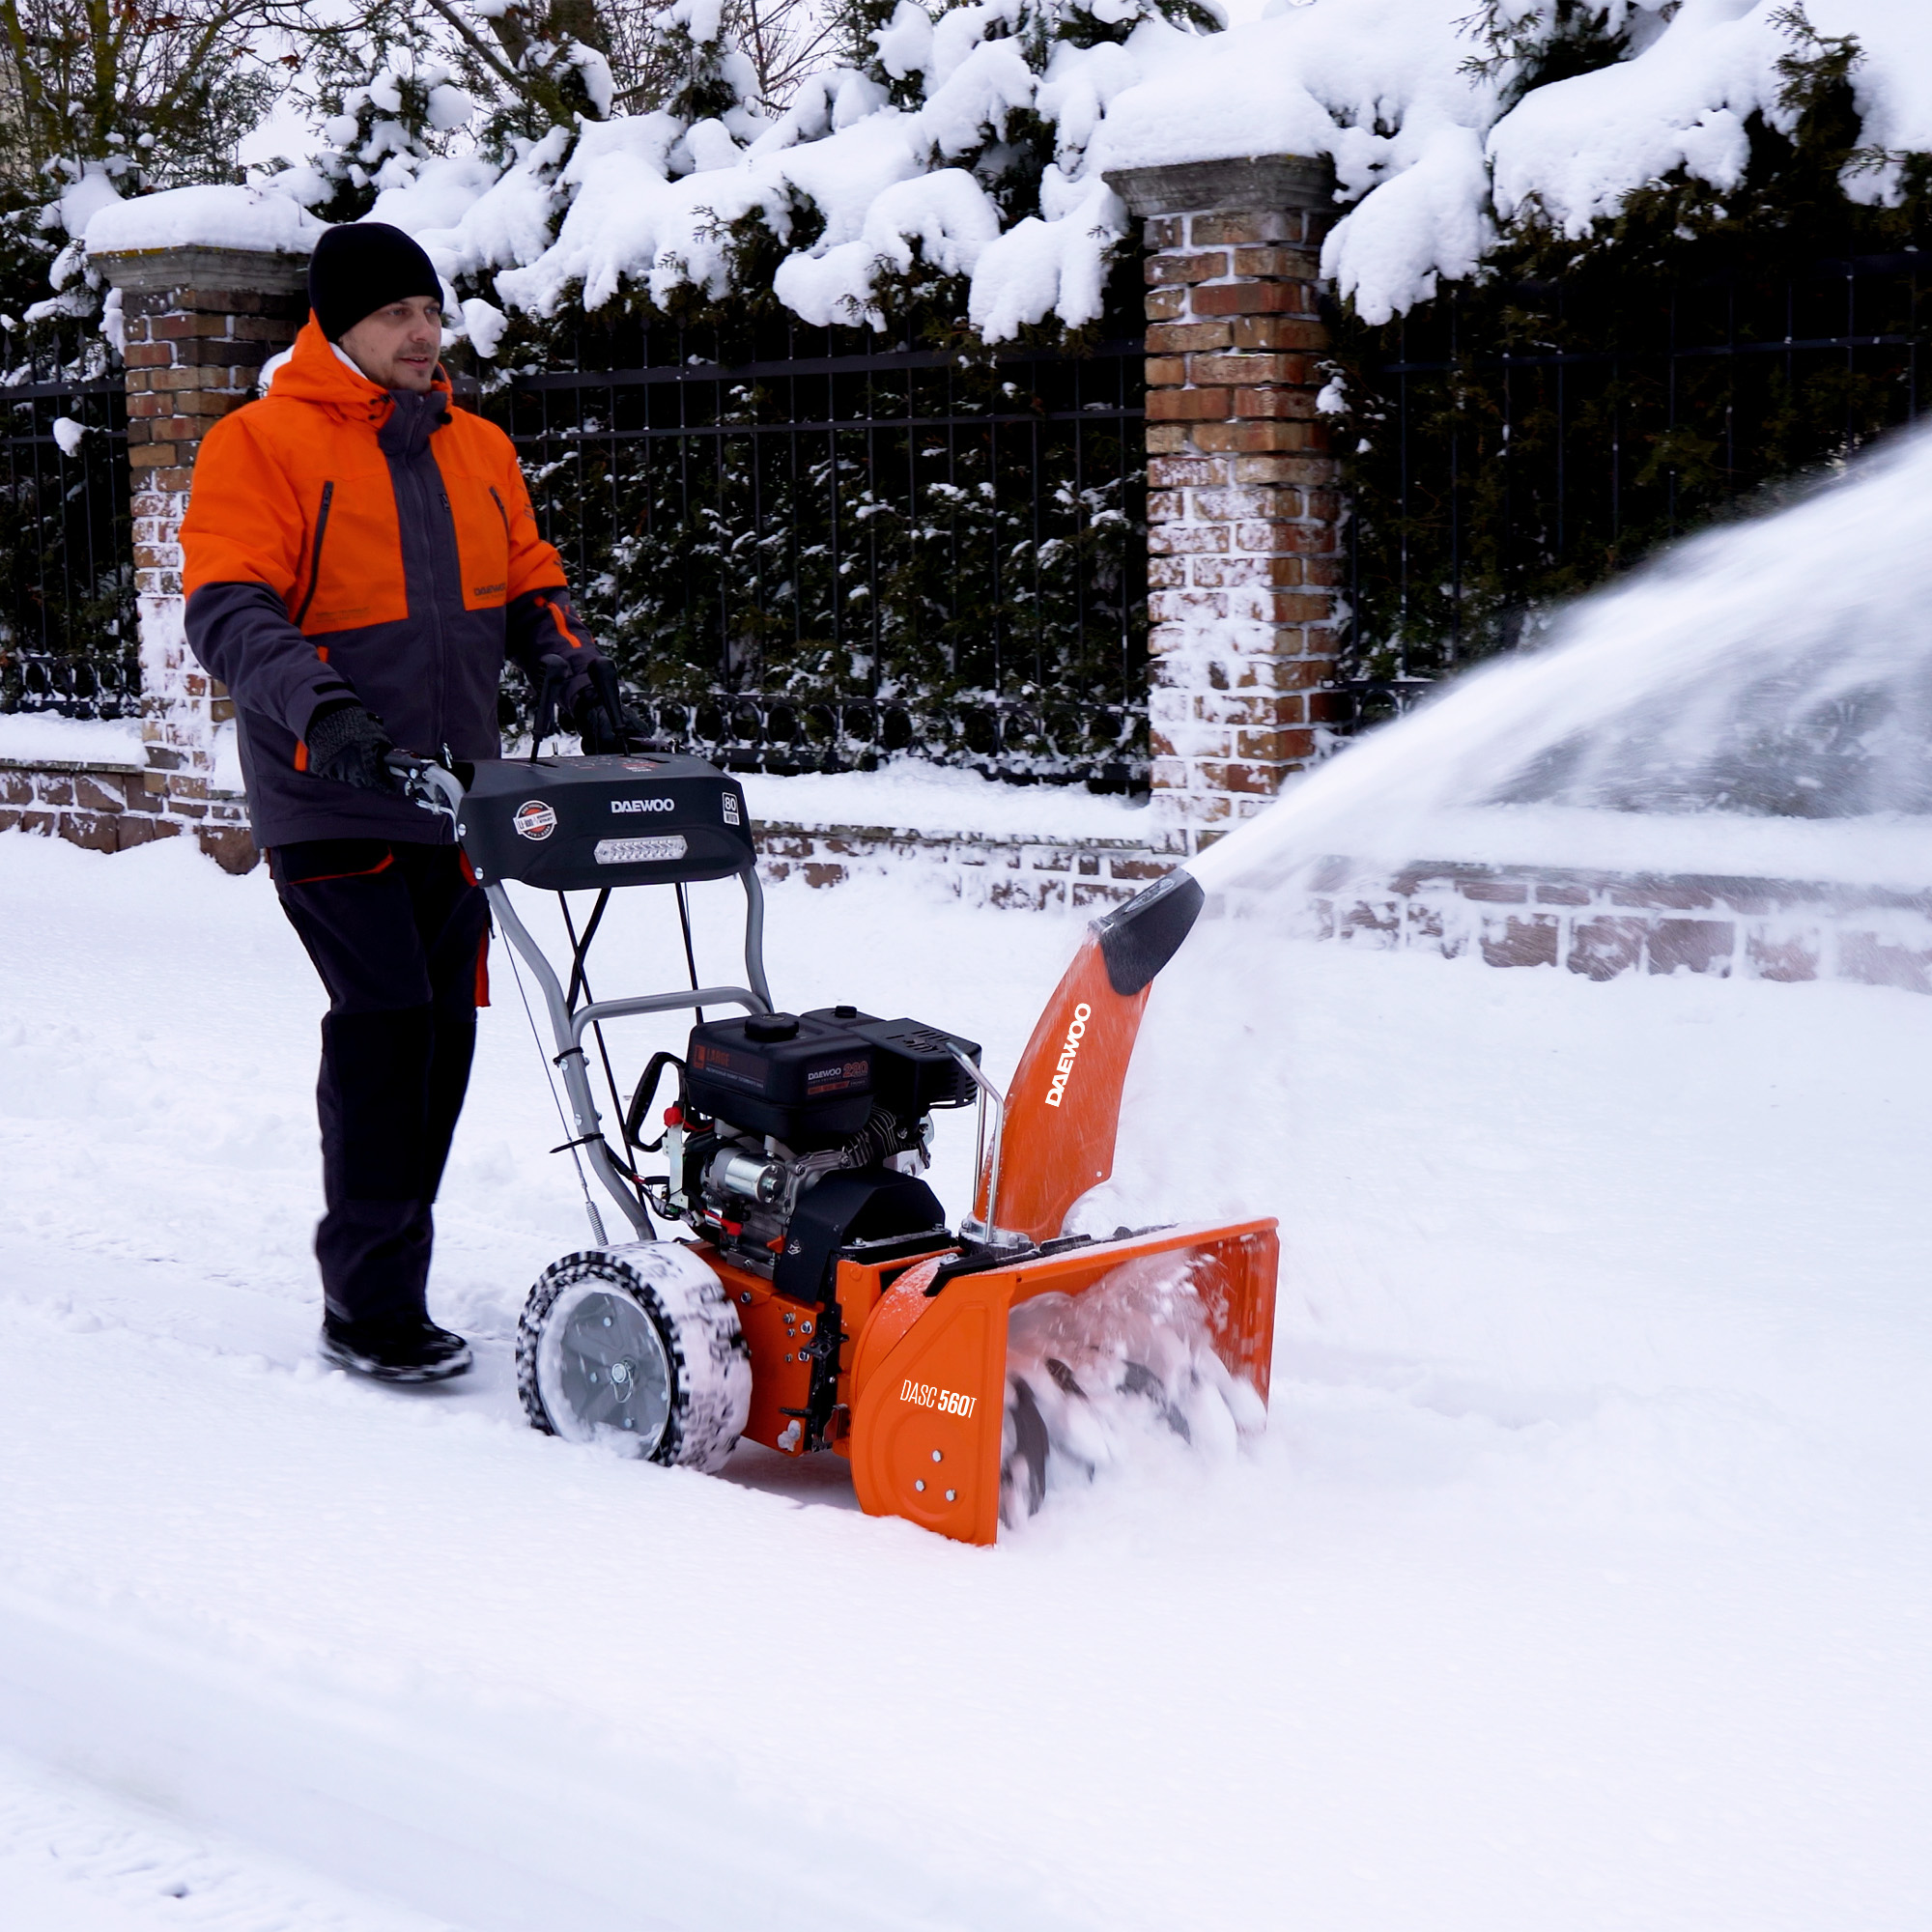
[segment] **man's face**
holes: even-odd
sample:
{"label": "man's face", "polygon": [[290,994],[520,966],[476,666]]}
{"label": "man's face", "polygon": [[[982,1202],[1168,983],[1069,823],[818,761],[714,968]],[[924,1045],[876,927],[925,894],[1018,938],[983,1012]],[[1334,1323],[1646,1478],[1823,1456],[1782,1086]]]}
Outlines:
{"label": "man's face", "polygon": [[339,345],[368,380],[387,389],[426,392],[431,388],[438,364],[441,331],[441,307],[437,298],[419,297],[399,299],[381,307],[342,333]]}

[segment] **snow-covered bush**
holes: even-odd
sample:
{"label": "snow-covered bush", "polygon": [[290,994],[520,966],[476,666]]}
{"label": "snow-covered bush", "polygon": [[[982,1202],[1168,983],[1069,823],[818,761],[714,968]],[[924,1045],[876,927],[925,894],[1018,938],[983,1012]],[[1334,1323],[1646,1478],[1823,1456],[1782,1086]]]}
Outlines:
{"label": "snow-covered bush", "polygon": [[[1340,296],[1366,324],[1383,324],[1534,235],[1617,246],[1662,196],[1678,225],[1736,219],[1741,198],[1763,189],[1765,143],[1793,142],[1826,92],[1846,121],[1836,185],[1852,205],[1894,210],[1914,198],[1932,141],[1932,9],[1913,0],[1274,0],[1270,17],[1222,33],[1210,0],[849,0],[834,16],[844,57],[774,99],[753,34],[760,18],[754,0],[685,0],[623,19],[625,45],[590,0],[440,0],[431,9],[361,15],[361,73],[337,83],[326,166],[336,195],[362,196],[384,169],[384,216],[412,229],[476,296],[529,312],[769,293],[805,321],[891,320],[909,278],[946,281],[984,339],[1091,323],[1128,224],[1103,175],[1121,167],[1283,152],[1329,158],[1337,171],[1339,214],[1323,259]],[[504,219],[498,193],[526,202],[530,148],[549,172],[541,228]],[[474,115],[446,118],[430,103],[440,88],[474,102]],[[314,182],[295,169],[282,182],[299,195]],[[429,159],[464,159],[462,181]]]}
{"label": "snow-covered bush", "polygon": [[[631,35],[618,80],[569,111],[519,92],[463,38],[425,37],[420,14],[402,14],[356,48],[360,69],[333,68],[319,95],[327,148],[311,166],[281,171],[269,184],[338,217],[372,212],[415,233],[467,296],[539,318],[613,301],[675,313],[725,298],[774,299],[807,322],[895,326],[920,303],[955,313],[987,340],[1007,340],[1030,325],[1079,329],[1099,317],[1109,266],[1128,234],[1123,209],[1084,156],[1107,92],[1139,72],[1129,49],[1153,33],[1164,46],[1218,25],[1204,0],[983,0],[933,14],[916,0],[854,0],[836,19],[848,63],[804,75],[781,101],[771,97],[772,54],[753,44],[760,11],[711,0],[675,0]],[[475,102],[475,117],[458,132],[438,122],[430,98],[454,84]],[[519,59],[554,69],[578,44],[532,44]]]}
{"label": "snow-covered bush", "polygon": [[1844,456],[1910,413],[1909,345],[1922,334],[1906,278],[1875,271],[1848,279],[1854,257],[1875,270],[1932,246],[1927,150],[1932,139],[1932,13],[1867,0],[1740,9],[1617,0],[1490,0],[1468,78],[1495,90],[1499,115],[1487,139],[1492,182],[1483,263],[1395,313],[1362,300],[1338,312],[1334,428],[1354,503],[1359,561],[1353,668],[1368,679],[1420,673],[1537,638],[1555,604],[1757,494]]}

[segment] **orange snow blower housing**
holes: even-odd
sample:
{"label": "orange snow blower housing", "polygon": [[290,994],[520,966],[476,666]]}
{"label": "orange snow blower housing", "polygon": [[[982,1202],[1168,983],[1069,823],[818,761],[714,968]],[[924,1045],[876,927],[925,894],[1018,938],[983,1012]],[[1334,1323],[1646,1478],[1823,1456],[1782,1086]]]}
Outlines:
{"label": "orange snow blower housing", "polygon": [[[694,758],[654,753],[477,764],[463,776],[408,760],[412,795],[451,818],[508,940],[546,1002],[581,1155],[638,1236],[613,1244],[586,1189],[595,1245],[553,1264],[532,1290],[519,1332],[519,1388],[533,1425],[570,1439],[618,1441],[653,1461],[719,1467],[741,1435],[787,1456],[827,1449],[848,1458],[860,1505],[974,1544],[997,1539],[1009,1431],[1008,1318],[1016,1306],[1047,1293],[1079,1296],[1152,1258],[1198,1297],[1212,1350],[1233,1378],[1267,1399],[1278,1247],[1272,1219],[1119,1232],[1104,1240],[1062,1232],[1072,1207],[1111,1173],[1122,1086],[1152,980],[1191,930],[1204,895],[1179,871],[1094,924],[1041,1014],[1005,1096],[979,1067],[979,1047],[939,1028],[837,1007],[797,1014],[775,1011],[762,968],[762,904],[749,817],[737,781]],[[585,958],[611,889],[658,883],[685,885],[735,876],[746,894],[745,986],[696,985],[675,991],[593,1002],[585,985]],[[742,1009],[694,1026],[685,1055],[656,1054],[623,1105],[621,1151],[606,1138],[589,1077],[585,1038],[613,1020],[683,1008]],[[976,1205],[955,1235],[923,1180],[933,1110],[977,1103],[980,1127]],[[511,903],[507,881],[557,891],[600,890],[563,983]],[[651,1217],[686,1222],[696,1240],[660,1241]],[[676,1097],[657,1111],[666,1070],[677,1073]],[[665,1175],[638,1171],[651,1152],[665,1156]]]}
{"label": "orange snow blower housing", "polygon": [[[1003,1126],[981,1165],[975,1222],[995,1243],[972,1258],[928,1257],[910,1268],[865,1308],[852,1355],[850,1457],[860,1504],[871,1515],[894,1514],[966,1542],[991,1543],[999,1527],[1009,1316],[1014,1304],[1050,1293],[1081,1294],[1131,1259],[1171,1254],[1192,1262],[1187,1280],[1206,1307],[1213,1348],[1231,1374],[1267,1400],[1278,1248],[1273,1219],[1143,1231],[1098,1241],[1058,1239],[1074,1202],[1111,1175],[1122,1092],[1151,981],[1191,927],[1203,896],[1190,875],[1178,872],[1093,927],[1039,1017],[1006,1099]],[[838,1287],[862,1306],[877,1291],[842,1263]]]}

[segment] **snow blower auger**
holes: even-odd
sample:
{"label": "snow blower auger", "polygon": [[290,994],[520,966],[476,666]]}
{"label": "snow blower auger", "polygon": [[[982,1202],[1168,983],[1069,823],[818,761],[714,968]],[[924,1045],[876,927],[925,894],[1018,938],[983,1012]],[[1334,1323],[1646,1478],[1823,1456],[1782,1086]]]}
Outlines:
{"label": "snow blower auger", "polygon": [[[512,951],[538,988],[571,1113],[563,1146],[613,1202],[631,1238],[613,1242],[585,1180],[593,1246],[559,1259],[534,1285],[519,1326],[518,1387],[533,1426],[568,1439],[621,1444],[655,1462],[717,1469],[742,1435],[786,1456],[829,1449],[847,1458],[862,1508],[980,1545],[1041,1502],[1054,1425],[1107,1386],[1145,1398],[1178,1434],[1188,1434],[1183,1383],[1208,1376],[1253,1427],[1267,1397],[1277,1250],[1273,1220],[1118,1232],[1108,1240],[1062,1234],[1069,1208],[1111,1171],[1122,1085],[1151,981],[1192,928],[1203,894],[1179,871],[1094,924],[1037,1022],[1007,1095],[981,1071],[979,1045],[937,1026],[837,1006],[793,1014],[774,1009],[762,962],[762,901],[749,814],[737,781],[687,755],[625,754],[484,762],[459,772],[397,756],[412,797],[449,817]],[[593,999],[586,959],[612,890],[674,887],[691,984],[646,995]],[[1049,1312],[1101,1307],[1113,1295],[1131,1323],[1183,1303],[1200,1348],[1168,1350],[1075,1350],[1040,1327],[1024,1367],[1009,1377],[1009,1316],[1024,1304]],[[735,877],[745,894],[744,984],[698,984],[686,889]],[[935,1111],[978,1106],[977,1201],[955,1235],[924,1179]],[[623,1102],[604,1035],[611,1021],[696,1008],[684,1054],[656,1052]],[[517,914],[509,884],[558,893],[573,952],[560,974]],[[588,1050],[593,1039],[620,1129],[613,1147],[593,1095]],[[597,894],[580,933],[565,894]],[[690,1237],[659,1240],[654,1220],[686,1224]],[[639,1171],[655,1152],[667,1171]]]}

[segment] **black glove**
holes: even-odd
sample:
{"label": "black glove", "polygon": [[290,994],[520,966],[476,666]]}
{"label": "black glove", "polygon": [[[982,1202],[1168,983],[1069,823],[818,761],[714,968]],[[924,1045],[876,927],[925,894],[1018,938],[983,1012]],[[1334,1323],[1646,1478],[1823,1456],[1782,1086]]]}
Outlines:
{"label": "black glove", "polygon": [[648,734],[641,721],[623,705],[614,669],[607,660],[595,659],[587,668],[589,681],[584,684],[570,706],[570,724],[578,735],[583,752],[588,754],[617,753],[648,749]]}
{"label": "black glove", "polygon": [[310,719],[306,734],[309,771],[316,776],[367,791],[400,796],[401,786],[384,759],[395,747],[380,720],[360,704],[347,699],[323,704]]}

